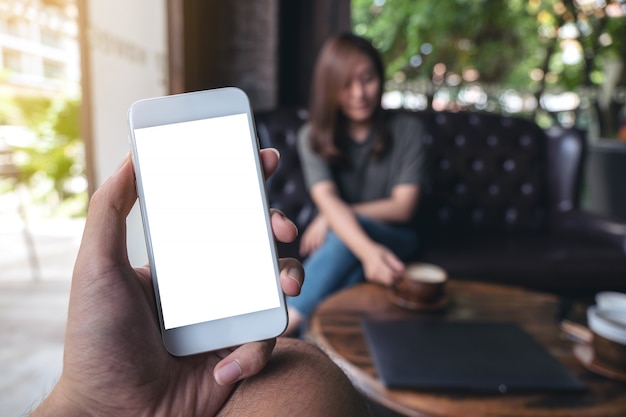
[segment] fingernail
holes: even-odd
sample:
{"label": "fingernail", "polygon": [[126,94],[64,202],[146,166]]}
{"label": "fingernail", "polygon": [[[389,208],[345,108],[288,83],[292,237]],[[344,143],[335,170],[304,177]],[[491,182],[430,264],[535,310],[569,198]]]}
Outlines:
{"label": "fingernail", "polygon": [[279,149],[273,148],[267,148],[272,151],[276,154],[279,159],[280,157],[281,156],[279,151],[277,150]]}
{"label": "fingernail", "polygon": [[301,280],[300,271],[296,268],[290,268],[287,274],[289,278],[295,281],[300,289],[302,288],[301,284]]}
{"label": "fingernail", "polygon": [[277,209],[273,209],[272,215],[278,215],[285,221],[291,224],[294,228],[296,232],[297,235],[299,232],[297,225],[288,217],[281,211]]}
{"label": "fingernail", "polygon": [[298,231],[298,229],[295,223],[288,217],[284,214],[285,213],[280,212],[281,217],[286,221],[293,225],[293,226],[296,230],[297,233]]}
{"label": "fingernail", "polygon": [[229,385],[239,380],[242,374],[242,371],[238,362],[235,360],[216,370],[214,376],[217,382],[222,386]]}

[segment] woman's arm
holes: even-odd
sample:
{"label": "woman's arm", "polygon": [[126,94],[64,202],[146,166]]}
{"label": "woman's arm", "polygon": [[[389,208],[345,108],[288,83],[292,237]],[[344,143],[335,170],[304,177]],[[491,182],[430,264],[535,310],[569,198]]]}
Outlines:
{"label": "woman's arm", "polygon": [[301,256],[307,256],[318,249],[325,241],[328,230],[328,226],[327,222],[322,214],[318,213],[317,215],[304,230],[301,236],[299,252]]}
{"label": "woman's arm", "polygon": [[372,240],[362,228],[357,219],[355,211],[340,198],[335,184],[331,181],[320,181],[311,187],[311,195],[319,210],[326,220],[329,226],[363,264],[365,275],[368,280],[388,285],[392,283],[404,271],[404,264],[386,247]]}
{"label": "woman's arm", "polygon": [[[380,222],[403,223],[410,221],[417,204],[419,196],[419,186],[407,184],[397,185],[392,191],[392,195],[389,198],[351,205],[351,209],[355,213]],[[300,244],[300,255],[307,256],[321,246],[325,238],[329,225],[323,214],[319,213],[311,223],[303,232]]]}
{"label": "woman's arm", "polygon": [[404,223],[411,220],[418,202],[419,196],[419,186],[411,184],[401,184],[395,186],[392,190],[391,196],[388,198],[352,205],[352,208],[356,214],[362,215],[371,219],[383,222],[400,223]]}

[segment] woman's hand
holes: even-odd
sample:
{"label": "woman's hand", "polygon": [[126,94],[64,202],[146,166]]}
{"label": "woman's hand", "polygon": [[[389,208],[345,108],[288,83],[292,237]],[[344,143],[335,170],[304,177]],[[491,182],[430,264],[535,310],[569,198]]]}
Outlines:
{"label": "woman's hand", "polygon": [[[91,198],[83,238],[74,269],[68,316],[62,375],[51,394],[33,415],[109,415],[122,416],[187,414],[207,416],[214,415],[229,397],[235,382],[258,373],[268,361],[275,345],[274,339],[187,357],[174,357],[165,350],[157,320],[151,273],[148,267],[133,269],[128,260],[126,242],[126,218],[137,198],[131,158],[127,157],[115,173]],[[281,286],[286,294],[294,296],[299,294],[304,275],[301,264],[293,259],[282,259],[280,276]],[[271,221],[275,237],[281,241],[291,241],[298,235],[295,226],[277,211],[273,211]],[[270,175],[276,167],[279,157],[277,151],[263,150],[261,156],[266,175]],[[197,268],[211,268],[198,258]]]}
{"label": "woman's hand", "polygon": [[367,255],[361,258],[365,276],[368,281],[389,286],[399,279],[404,271],[404,264],[394,253],[384,246],[375,243],[367,251]]}
{"label": "woman's hand", "polygon": [[318,249],[325,241],[328,230],[328,224],[324,217],[320,214],[318,214],[305,230],[301,237],[300,246],[300,255],[304,257],[309,255]]}

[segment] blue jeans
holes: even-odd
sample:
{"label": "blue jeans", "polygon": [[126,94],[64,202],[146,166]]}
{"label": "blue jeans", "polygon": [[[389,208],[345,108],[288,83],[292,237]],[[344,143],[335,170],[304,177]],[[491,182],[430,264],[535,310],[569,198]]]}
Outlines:
{"label": "blue jeans", "polygon": [[[320,302],[329,295],[339,290],[366,281],[362,265],[360,261],[334,232],[329,231],[323,244],[305,260],[303,264],[305,272],[305,280],[301,294],[297,297],[287,297],[287,305],[294,308],[305,317],[310,315]],[[361,226],[371,239],[385,246],[397,255],[401,260],[405,261],[413,254],[417,247],[417,235],[414,229],[408,226],[402,226],[382,223],[363,217],[357,217]]]}

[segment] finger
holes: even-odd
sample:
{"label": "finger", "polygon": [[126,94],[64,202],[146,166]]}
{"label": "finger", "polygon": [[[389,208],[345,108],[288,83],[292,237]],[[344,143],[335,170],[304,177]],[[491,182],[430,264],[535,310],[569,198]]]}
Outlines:
{"label": "finger", "polygon": [[299,254],[303,257],[307,256],[310,252],[310,248],[308,243],[308,239],[306,239],[303,237],[300,243]]}
{"label": "finger", "polygon": [[316,250],[320,247],[321,247],[324,242],[325,237],[320,236],[319,238],[315,239],[312,243],[311,249],[312,251]]}
{"label": "finger", "polygon": [[272,230],[277,240],[281,242],[288,243],[293,242],[296,238],[298,234],[298,230],[294,223],[289,219],[280,211],[276,209],[270,209],[271,220]]}
{"label": "finger", "polygon": [[264,174],[266,179],[270,177],[273,174],[277,167],[280,159],[280,154],[277,149],[273,148],[268,148],[260,150],[260,156]]}
{"label": "finger", "polygon": [[83,237],[79,253],[79,259],[86,259],[90,262],[97,260],[116,262],[128,262],[126,246],[126,219],[137,198],[132,161],[129,153],[121,163],[116,171],[92,196],[89,205]]}
{"label": "finger", "polygon": [[385,262],[392,270],[394,274],[401,274],[404,270],[405,266],[403,262],[394,254],[391,252],[387,252],[383,258]]}
{"label": "finger", "polygon": [[394,278],[395,274],[393,272],[389,271],[385,273],[382,273],[380,278],[382,283],[383,284],[388,286],[393,284],[393,283],[395,279]]}
{"label": "finger", "polygon": [[281,287],[284,293],[289,296],[296,296],[300,294],[302,286],[304,282],[305,273],[301,263],[297,260],[293,258],[282,258],[279,260],[280,272],[280,277]]}
{"label": "finger", "polygon": [[239,347],[219,362],[214,369],[214,377],[217,383],[221,385],[229,385],[258,373],[268,362],[276,342],[275,338],[269,340],[245,344]]}
{"label": "finger", "polygon": [[306,251],[307,247],[307,243],[309,238],[308,235],[308,231],[305,231],[305,232],[301,237],[299,244],[299,251],[300,255],[305,255],[304,252]]}

